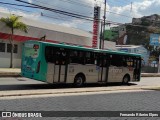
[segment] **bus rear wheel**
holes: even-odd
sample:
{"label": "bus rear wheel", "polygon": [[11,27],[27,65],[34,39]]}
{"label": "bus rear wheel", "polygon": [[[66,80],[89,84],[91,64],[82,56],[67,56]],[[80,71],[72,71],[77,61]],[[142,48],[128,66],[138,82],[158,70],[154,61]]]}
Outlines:
{"label": "bus rear wheel", "polygon": [[85,79],[83,75],[76,75],[74,79],[74,86],[79,87],[83,86]]}
{"label": "bus rear wheel", "polygon": [[122,84],[127,85],[129,83],[130,79],[129,75],[125,75],[123,78]]}

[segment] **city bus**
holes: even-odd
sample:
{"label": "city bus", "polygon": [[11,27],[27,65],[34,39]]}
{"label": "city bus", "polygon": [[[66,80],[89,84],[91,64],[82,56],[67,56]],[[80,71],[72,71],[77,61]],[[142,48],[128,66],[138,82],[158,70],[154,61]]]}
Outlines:
{"label": "city bus", "polygon": [[53,43],[41,41],[34,41],[30,40],[23,43],[22,55],[21,76],[25,77],[40,81],[46,82],[51,84],[62,83],[72,83],[76,86],[81,86],[85,83],[109,83],[120,82],[126,84],[129,82],[140,81],[141,73],[141,54],[133,54],[119,51],[107,50],[96,49],[79,46],[75,46],[62,43],[62,44]]}

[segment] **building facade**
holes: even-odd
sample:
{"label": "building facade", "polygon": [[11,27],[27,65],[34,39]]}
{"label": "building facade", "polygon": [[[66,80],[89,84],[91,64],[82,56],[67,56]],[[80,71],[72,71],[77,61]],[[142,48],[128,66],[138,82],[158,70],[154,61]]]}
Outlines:
{"label": "building facade", "polygon": [[[22,31],[15,30],[13,38],[14,40],[14,45],[15,47],[13,57],[13,66],[16,68],[20,68],[21,66],[21,62],[22,46],[23,42],[27,41],[28,40],[41,40],[39,39],[45,36],[45,41],[49,42],[58,43],[63,43],[73,45],[80,45],[86,47],[92,47],[92,38],[93,34],[90,32],[85,31],[73,28],[66,27],[58,25],[53,24],[45,23],[38,21],[25,18],[22,17],[21,20],[24,23],[28,26],[28,33],[20,32]],[[10,29],[6,27],[7,26],[3,23],[0,23],[0,68],[8,68],[10,65],[10,54],[11,48],[9,38],[10,40]],[[107,42],[103,43],[105,44],[104,48],[106,49],[110,49],[115,50],[115,43],[109,42]],[[9,14],[0,13],[0,18],[2,17],[6,17],[5,18],[9,16]]]}
{"label": "building facade", "polygon": [[[21,21],[25,23],[28,27],[28,33],[20,32],[22,31],[15,30],[13,38],[14,40],[14,45],[15,47],[13,56],[14,60],[13,59],[14,67],[16,67],[16,68],[21,66],[21,60],[22,44],[27,40],[38,40],[42,37],[45,36],[45,41],[49,42],[58,43],[64,43],[68,44],[79,45],[87,47],[91,47],[92,45],[92,33],[91,33],[84,31],[78,29],[65,27],[58,25],[53,24],[45,23],[39,21],[31,20],[26,18],[22,18]],[[0,68],[5,68],[9,67],[10,63],[10,55],[11,47],[9,39],[10,39],[10,31],[11,31],[9,28],[8,29],[4,23],[0,23]],[[5,18],[9,16],[8,14],[0,13],[0,18],[2,17],[6,17]]]}

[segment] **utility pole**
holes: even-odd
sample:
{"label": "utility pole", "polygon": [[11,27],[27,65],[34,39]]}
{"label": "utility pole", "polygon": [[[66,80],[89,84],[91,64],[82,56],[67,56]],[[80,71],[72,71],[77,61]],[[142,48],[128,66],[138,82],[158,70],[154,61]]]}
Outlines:
{"label": "utility pole", "polygon": [[103,22],[104,20],[103,25],[103,38],[102,47],[100,48],[104,49],[104,43],[105,35],[104,37],[105,33],[105,29],[106,19],[106,0],[105,1],[104,11]]}
{"label": "utility pole", "polygon": [[100,34],[100,40],[99,45],[99,49],[102,49],[102,45],[103,35],[103,19],[101,22],[101,26],[100,29],[101,27]]}
{"label": "utility pole", "polygon": [[132,13],[132,5],[133,3],[131,1],[131,10],[130,10]]}

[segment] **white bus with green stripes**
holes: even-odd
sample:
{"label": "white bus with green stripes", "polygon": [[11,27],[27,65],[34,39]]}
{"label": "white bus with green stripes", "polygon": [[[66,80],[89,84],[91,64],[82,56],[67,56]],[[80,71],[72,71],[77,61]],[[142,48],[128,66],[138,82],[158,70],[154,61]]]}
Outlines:
{"label": "white bus with green stripes", "polygon": [[62,83],[72,83],[77,86],[81,86],[86,83],[105,83],[105,84],[109,83],[120,82],[126,84],[129,82],[140,81],[141,73],[141,54],[133,54],[124,52],[108,50],[102,50],[90,48],[79,46],[75,46],[64,44],[58,44],[41,41],[30,41],[26,41],[23,45],[22,60],[21,72],[22,76],[40,81],[46,82],[51,84]]}

